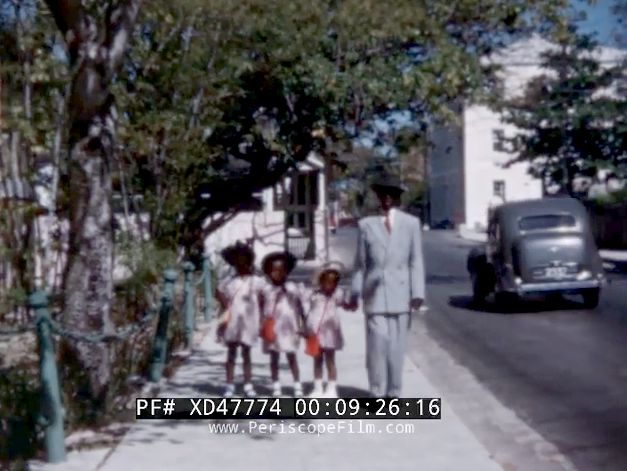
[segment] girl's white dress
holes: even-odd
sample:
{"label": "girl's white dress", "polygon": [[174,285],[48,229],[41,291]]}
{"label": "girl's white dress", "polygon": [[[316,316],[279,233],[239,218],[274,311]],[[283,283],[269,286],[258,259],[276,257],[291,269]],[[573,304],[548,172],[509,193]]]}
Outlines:
{"label": "girl's white dress", "polygon": [[338,287],[335,292],[329,297],[328,297],[318,290],[311,291],[305,303],[307,311],[306,322],[308,331],[318,334],[319,343],[322,349],[333,350],[341,350],[344,345],[344,338],[342,332],[340,315],[343,310],[342,304],[346,296],[344,289]]}
{"label": "girl's white dress", "polygon": [[261,308],[260,307],[260,297],[265,290],[266,286],[265,278],[255,275],[242,276],[244,277],[236,276],[227,278],[220,283],[218,290],[225,296],[229,303],[231,311],[231,316],[223,335],[223,339],[225,343],[240,343],[249,346],[254,345],[259,336]]}
{"label": "girl's white dress", "polygon": [[272,351],[289,353],[296,352],[300,344],[300,340],[301,336],[304,332],[304,325],[303,321],[304,313],[302,302],[302,298],[304,287],[302,284],[298,284],[288,281],[282,286],[276,286],[267,282],[264,294],[264,312],[262,317],[271,316],[275,318],[275,325],[276,341],[272,343],[264,342],[264,350],[267,352]]}

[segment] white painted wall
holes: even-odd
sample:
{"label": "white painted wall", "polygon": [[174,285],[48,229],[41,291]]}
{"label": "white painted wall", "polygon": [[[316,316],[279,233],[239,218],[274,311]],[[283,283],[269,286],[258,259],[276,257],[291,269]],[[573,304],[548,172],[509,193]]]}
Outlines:
{"label": "white painted wall", "polygon": [[494,150],[494,143],[493,130],[502,128],[506,136],[512,136],[515,132],[515,128],[503,124],[498,114],[484,106],[470,106],[464,112],[465,131],[464,135],[465,161],[465,207],[466,219],[465,224],[467,228],[480,230],[487,228],[487,213],[490,205],[496,203],[493,192],[493,182],[497,180],[505,181],[505,201],[512,201],[537,198],[542,197],[542,185],[540,180],[531,177],[527,171],[528,165],[524,163],[515,164],[504,169],[504,165],[515,156]]}

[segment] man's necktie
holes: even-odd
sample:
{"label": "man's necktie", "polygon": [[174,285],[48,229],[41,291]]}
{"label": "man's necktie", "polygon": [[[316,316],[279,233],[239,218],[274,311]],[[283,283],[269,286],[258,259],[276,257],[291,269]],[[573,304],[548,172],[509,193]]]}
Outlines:
{"label": "man's necktie", "polygon": [[386,229],[389,235],[391,232],[391,226],[390,215],[388,211],[385,215],[384,220],[384,224]]}

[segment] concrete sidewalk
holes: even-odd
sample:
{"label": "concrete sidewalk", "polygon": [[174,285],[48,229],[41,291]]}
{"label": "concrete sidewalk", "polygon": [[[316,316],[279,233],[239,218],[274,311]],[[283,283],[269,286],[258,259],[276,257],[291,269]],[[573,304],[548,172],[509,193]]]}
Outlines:
{"label": "concrete sidewalk", "polygon": [[[405,470],[448,471],[456,469],[486,471],[502,469],[490,457],[485,449],[462,423],[443,397],[442,420],[352,421],[354,434],[346,428],[341,432],[316,434],[298,433],[249,433],[249,421],[240,421],[240,433],[211,435],[207,421],[137,421],[116,448],[71,453],[67,462],[57,465],[34,465],[33,470],[98,471],[130,471],[147,469],[153,471],[220,469],[234,471],[291,469],[295,471],[332,468],[344,470]],[[214,335],[209,334],[161,391],[160,397],[213,397],[218,395],[223,383],[224,348],[214,342]],[[362,396],[366,394],[367,382],[364,360],[364,319],[363,314],[346,312],[344,319],[344,331],[348,345],[338,356],[339,392],[342,397]],[[405,397],[441,397],[439,393],[414,364],[408,359],[405,368]],[[267,357],[257,347],[253,353],[254,377],[260,393],[269,393],[269,373]],[[301,353],[299,361],[306,388],[312,373],[312,360]],[[387,433],[386,424],[414,425],[411,433]],[[368,422],[377,426],[376,434],[355,433]],[[286,385],[290,384],[288,371],[284,368],[281,373]],[[335,422],[319,420],[316,424]]]}

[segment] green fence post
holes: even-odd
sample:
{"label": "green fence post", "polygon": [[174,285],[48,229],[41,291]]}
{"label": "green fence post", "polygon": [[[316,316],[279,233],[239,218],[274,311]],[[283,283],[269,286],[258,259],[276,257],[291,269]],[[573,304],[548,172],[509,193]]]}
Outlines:
{"label": "green fence post", "polygon": [[212,267],[210,257],[209,255],[205,255],[203,259],[203,281],[204,303],[204,318],[205,322],[209,322],[211,319],[213,311],[213,297],[214,295],[213,290]]}
{"label": "green fence post", "polygon": [[184,276],[184,309],[183,309],[186,338],[187,347],[191,349],[193,342],[193,336],[195,325],[195,309],[194,302],[195,286],[193,282],[193,277],[195,269],[195,265],[190,262],[186,262],[183,264]]}
{"label": "green fence post", "polygon": [[162,297],[158,323],[155,335],[152,360],[149,378],[151,382],[155,382],[160,381],[165,364],[166,357],[168,328],[170,314],[172,307],[172,301],[174,289],[174,284],[178,276],[177,271],[169,269],[164,271],[164,289]]}
{"label": "green fence post", "polygon": [[47,458],[49,463],[58,463],[66,460],[64,425],[64,416],[54,346],[51,332],[50,315],[48,311],[48,299],[46,293],[42,291],[36,291],[29,296],[29,305],[35,311],[38,340],[40,373],[42,392],[42,413],[45,425],[45,434],[44,439]]}

